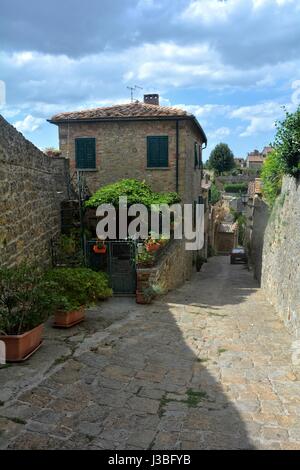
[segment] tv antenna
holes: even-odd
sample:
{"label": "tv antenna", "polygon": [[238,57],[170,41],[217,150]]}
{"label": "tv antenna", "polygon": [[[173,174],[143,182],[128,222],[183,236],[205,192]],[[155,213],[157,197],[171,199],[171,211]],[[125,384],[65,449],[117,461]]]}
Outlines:
{"label": "tv antenna", "polygon": [[143,88],[137,85],[133,85],[135,86],[127,86],[127,90],[128,88],[131,92],[131,102],[135,101],[134,100],[134,96],[133,98],[134,91],[136,91],[138,89],[142,90]]}

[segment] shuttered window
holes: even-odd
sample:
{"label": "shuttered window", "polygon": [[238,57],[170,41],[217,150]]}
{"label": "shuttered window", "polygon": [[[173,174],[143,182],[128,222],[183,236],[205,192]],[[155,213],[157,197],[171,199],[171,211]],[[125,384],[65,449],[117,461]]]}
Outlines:
{"label": "shuttered window", "polygon": [[202,167],[202,146],[200,143],[199,148],[199,158],[198,161],[200,170]]}
{"label": "shuttered window", "polygon": [[194,167],[197,168],[198,164],[198,159],[197,146],[198,148],[197,142],[195,142],[194,147]]}
{"label": "shuttered window", "polygon": [[76,169],[96,169],[96,142],[95,138],[76,138],[75,141]]}
{"label": "shuttered window", "polygon": [[148,136],[147,139],[147,167],[168,167],[168,136]]}

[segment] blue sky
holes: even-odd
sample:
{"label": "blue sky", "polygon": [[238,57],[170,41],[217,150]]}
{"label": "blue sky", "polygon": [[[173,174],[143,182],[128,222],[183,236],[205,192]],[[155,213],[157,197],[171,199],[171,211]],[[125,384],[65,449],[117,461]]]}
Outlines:
{"label": "blue sky", "polygon": [[1,0],[0,37],[0,79],[6,84],[6,103],[0,106],[0,113],[30,140],[41,148],[58,145],[57,128],[45,120],[58,112],[129,102],[130,93],[127,87],[135,84],[144,88],[136,93],[135,98],[142,99],[142,93],[159,92],[162,104],[183,107],[195,114],[208,136],[207,158],[212,148],[221,141],[229,144],[236,156],[244,156],[255,147],[259,149],[273,141],[274,133],[274,122],[284,116],[283,105],[292,112],[300,103],[300,0],[84,0],[52,0],[46,3],[39,0]]}

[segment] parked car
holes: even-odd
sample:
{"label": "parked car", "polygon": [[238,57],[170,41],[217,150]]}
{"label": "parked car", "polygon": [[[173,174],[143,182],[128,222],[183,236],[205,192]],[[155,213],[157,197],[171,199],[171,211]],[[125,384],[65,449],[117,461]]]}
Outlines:
{"label": "parked car", "polygon": [[247,256],[246,252],[244,248],[235,248],[231,251],[230,256],[230,262],[231,264],[235,264],[239,262],[242,263],[247,263]]}

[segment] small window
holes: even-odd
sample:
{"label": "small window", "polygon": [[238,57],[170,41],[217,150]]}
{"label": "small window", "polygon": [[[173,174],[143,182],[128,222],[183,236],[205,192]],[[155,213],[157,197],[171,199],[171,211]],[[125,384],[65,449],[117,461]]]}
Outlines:
{"label": "small window", "polygon": [[168,136],[148,136],[147,139],[147,167],[151,168],[152,167],[156,168],[157,167],[168,167]]}
{"label": "small window", "polygon": [[75,147],[76,169],[96,169],[96,138],[75,138]]}
{"label": "small window", "polygon": [[194,168],[197,168],[198,164],[198,157],[197,146],[198,148],[197,142],[195,142],[194,147]]}

